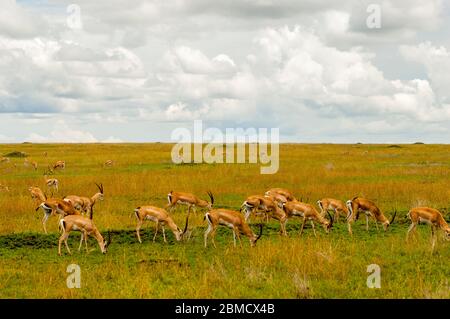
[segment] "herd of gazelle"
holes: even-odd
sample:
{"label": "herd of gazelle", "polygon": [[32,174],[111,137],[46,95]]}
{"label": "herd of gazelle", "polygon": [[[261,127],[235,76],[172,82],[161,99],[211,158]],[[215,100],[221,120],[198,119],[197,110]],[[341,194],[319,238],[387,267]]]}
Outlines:
{"label": "herd of gazelle", "polygon": [[[331,198],[323,198],[317,202],[320,211],[313,205],[297,200],[289,190],[278,188],[269,189],[264,195],[253,195],[248,197],[241,206],[240,211],[218,208],[213,208],[214,202],[213,194],[208,191],[209,201],[201,199],[193,194],[184,192],[171,192],[167,195],[168,203],[166,207],[146,206],[138,207],[134,211],[137,221],[136,232],[138,241],[142,243],[140,230],[144,222],[148,220],[155,222],[156,226],[153,240],[154,242],[161,226],[164,240],[166,243],[165,225],[171,230],[177,241],[182,240],[187,231],[190,213],[197,208],[206,208],[205,219],[208,225],[204,235],[204,246],[207,247],[209,236],[215,248],[214,238],[217,228],[222,225],[232,229],[235,247],[237,238],[241,246],[241,234],[249,238],[250,243],[253,247],[262,235],[263,225],[259,224],[259,235],[255,234],[249,226],[248,221],[251,215],[261,216],[267,221],[272,218],[280,222],[280,233],[286,237],[286,224],[289,218],[298,217],[302,220],[300,236],[303,232],[305,224],[308,220],[316,237],[315,223],[321,225],[328,234],[334,223],[341,215],[345,215],[349,233],[353,234],[351,225],[359,218],[360,212],[366,216],[366,230],[369,230],[369,219],[374,218],[377,229],[379,221],[385,230],[394,222],[397,210],[389,221],[375,203],[367,199],[356,197],[346,202]],[[99,191],[90,197],[85,197],[73,195],[66,196],[62,199],[48,198],[42,190],[37,187],[28,188],[37,205],[36,211],[41,207],[44,211],[43,226],[46,234],[46,222],[51,215],[60,215],[59,225],[62,232],[58,245],[58,252],[61,256],[61,246],[63,241],[70,254],[70,250],[67,244],[67,239],[71,231],[81,231],[80,250],[84,239],[87,250],[87,239],[90,234],[95,237],[102,252],[106,253],[110,240],[105,240],[93,222],[93,208],[96,202],[104,199],[104,192],[103,185],[96,184]],[[410,210],[407,216],[412,222],[407,233],[407,239],[418,223],[423,222],[431,225],[432,239],[433,250],[436,242],[436,232],[439,228],[444,232],[446,240],[450,240],[450,228],[440,212],[436,209],[425,207],[418,207]],[[170,214],[177,205],[187,205],[187,215],[184,230],[179,229]],[[334,212],[333,217],[330,212]]]}

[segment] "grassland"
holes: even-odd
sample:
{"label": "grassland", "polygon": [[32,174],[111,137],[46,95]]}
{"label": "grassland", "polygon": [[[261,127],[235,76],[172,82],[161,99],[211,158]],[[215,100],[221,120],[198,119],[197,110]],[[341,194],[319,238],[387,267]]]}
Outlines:
{"label": "grassland", "polygon": [[[417,239],[408,243],[404,240],[408,225],[405,216],[410,207],[425,205],[441,209],[448,220],[449,202],[450,145],[401,145],[395,148],[384,145],[318,145],[286,144],[280,146],[280,169],[276,175],[260,175],[259,164],[214,164],[176,165],[171,162],[171,144],[140,144],[0,145],[0,155],[15,151],[23,151],[40,164],[38,170],[25,166],[23,158],[12,158],[10,163],[0,164],[0,183],[9,187],[11,192],[0,192],[0,298],[450,298],[450,243],[440,242],[435,252],[431,254],[428,225],[419,227]],[[365,232],[363,220],[354,225],[354,237],[348,236],[345,223],[337,223],[328,236],[320,228],[316,239],[307,228],[302,238],[298,236],[299,220],[290,220],[288,226],[289,238],[279,236],[277,222],[271,222],[264,230],[264,235],[254,249],[245,240],[243,248],[233,248],[231,231],[222,228],[217,235],[218,248],[203,249],[203,215],[199,212],[189,221],[194,233],[189,242],[176,243],[171,233],[168,234],[169,243],[165,245],[160,237],[152,244],[153,223],[142,231],[144,243],[138,244],[134,234],[135,220],[130,215],[135,207],[146,204],[165,205],[167,193],[171,190],[191,191],[206,199],[206,190],[213,190],[217,207],[238,208],[247,195],[262,193],[270,187],[285,187],[312,203],[323,197],[333,197],[345,200],[357,195],[372,198],[389,217],[396,208],[400,216],[386,234],[372,226],[369,232]],[[36,212],[28,191],[28,186],[35,185],[44,189],[43,169],[57,160],[66,160],[66,170],[55,173],[60,182],[59,196],[74,194],[91,196],[97,191],[94,182],[104,183],[106,200],[97,204],[94,217],[101,231],[111,230],[114,238],[107,255],[102,255],[92,238],[88,245],[96,249],[88,254],[75,251],[80,235],[73,233],[69,242],[75,254],[58,257],[56,249],[58,235],[55,217],[48,221],[49,235],[43,234],[41,224],[42,212]],[[73,262],[81,267],[81,289],[66,288],[66,267]],[[366,287],[367,267],[370,263],[381,266],[381,289],[370,289]],[[174,213],[175,220],[182,228],[185,216],[183,208]],[[115,160],[115,166],[106,169],[102,165],[108,159]]]}

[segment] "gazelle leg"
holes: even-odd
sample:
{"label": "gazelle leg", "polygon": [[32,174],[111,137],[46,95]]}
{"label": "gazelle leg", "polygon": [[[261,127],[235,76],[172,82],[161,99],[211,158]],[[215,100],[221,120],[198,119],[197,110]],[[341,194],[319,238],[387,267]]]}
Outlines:
{"label": "gazelle leg", "polygon": [[306,217],[303,217],[302,226],[301,225],[300,237],[302,235],[304,228],[306,220]]}
{"label": "gazelle leg", "polygon": [[164,225],[162,225],[163,237],[165,243],[167,243],[165,232],[165,228]]}
{"label": "gazelle leg", "polygon": [[58,244],[58,254],[61,255],[61,245],[63,241],[64,241],[67,251],[71,254],[70,248],[68,247],[67,238],[69,237],[69,233],[68,232],[64,232],[60,237]]}
{"label": "gazelle leg", "polygon": [[64,238],[66,235],[66,233],[63,233],[60,237],[58,243],[58,255],[62,256],[61,255],[61,245],[64,240]]}
{"label": "gazelle leg", "polygon": [[206,249],[207,245],[207,238],[210,233],[211,233],[212,229],[212,225],[210,224],[208,224],[208,227],[204,234],[204,246]]}
{"label": "gazelle leg", "polygon": [[233,239],[234,247],[236,247],[236,232],[234,228],[233,230]]}
{"label": "gazelle leg", "polygon": [[155,233],[153,238],[153,242],[155,242],[156,236],[158,232],[159,228],[159,222],[156,222]]}
{"label": "gazelle leg", "polygon": [[436,237],[437,237],[436,235],[435,228],[432,224],[431,226],[432,242],[432,251],[433,253],[436,242]]}
{"label": "gazelle leg", "polygon": [[234,231],[237,237],[241,248],[242,248],[242,242],[240,237],[240,233],[239,229],[236,228]]}
{"label": "gazelle leg", "polygon": [[287,236],[286,227],[286,226],[288,219],[286,218],[285,220],[281,221],[282,231],[283,236]]}
{"label": "gazelle leg", "polygon": [[352,221],[348,221],[347,224],[349,234],[352,235],[352,225],[351,227]]}
{"label": "gazelle leg", "polygon": [[88,247],[87,241],[88,239],[88,235],[86,231],[84,238],[85,244],[86,252],[89,252]]}
{"label": "gazelle leg", "polygon": [[316,238],[316,234],[314,222],[313,220],[310,221],[311,223],[314,235]]}
{"label": "gazelle leg", "polygon": [[370,230],[369,229],[369,217],[370,216],[366,215],[366,231]]}
{"label": "gazelle leg", "polygon": [[406,239],[407,243],[409,240],[410,233],[414,231],[415,233],[416,226],[417,224],[413,222],[409,227],[407,232]]}
{"label": "gazelle leg", "polygon": [[140,235],[140,230],[142,226],[143,222],[142,220],[139,220],[136,227],[136,231],[138,239],[138,240],[141,244],[142,242]]}
{"label": "gazelle leg", "polygon": [[85,233],[81,232],[81,238],[80,243],[78,249],[78,251],[80,251],[83,243],[84,238],[84,234]]}
{"label": "gazelle leg", "polygon": [[337,223],[339,220],[340,214],[340,210],[336,209],[335,208],[334,213],[335,211],[334,218]]}
{"label": "gazelle leg", "polygon": [[42,222],[45,234],[47,234],[46,223],[51,214],[52,213],[49,213],[46,211],[42,220]]}
{"label": "gazelle leg", "polygon": [[212,229],[211,236],[211,238],[214,248],[216,248],[215,239],[216,229]]}

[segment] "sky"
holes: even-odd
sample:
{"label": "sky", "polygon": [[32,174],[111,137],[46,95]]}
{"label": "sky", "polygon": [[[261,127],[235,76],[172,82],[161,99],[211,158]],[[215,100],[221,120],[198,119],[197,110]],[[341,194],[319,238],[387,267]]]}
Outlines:
{"label": "sky", "polygon": [[181,127],[192,130],[195,120],[203,120],[203,127],[213,127],[223,131],[227,128],[279,128],[281,142],[320,143],[450,143],[450,5],[443,0],[344,0],[340,1],[310,0],[222,0],[95,1],[85,0],[1,0],[0,5],[0,143],[47,142],[170,142],[173,131]]}

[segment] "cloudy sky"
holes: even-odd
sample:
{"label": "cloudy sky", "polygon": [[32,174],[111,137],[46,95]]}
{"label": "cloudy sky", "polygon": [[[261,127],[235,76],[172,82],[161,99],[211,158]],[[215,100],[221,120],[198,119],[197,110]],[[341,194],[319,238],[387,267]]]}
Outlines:
{"label": "cloudy sky", "polygon": [[[54,1],[50,0],[1,0],[0,5],[0,142],[64,142],[171,141],[171,131],[180,127],[192,128],[194,119],[202,119],[205,126],[220,128],[279,128],[282,141],[351,143],[356,142],[408,142],[448,143],[450,139],[450,7],[444,0],[346,0],[342,1],[308,0],[222,0],[95,1],[87,0]],[[366,20],[373,21],[369,4],[378,4],[381,11],[380,28],[369,28]]]}

